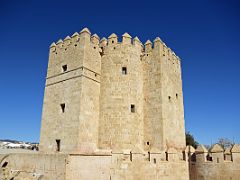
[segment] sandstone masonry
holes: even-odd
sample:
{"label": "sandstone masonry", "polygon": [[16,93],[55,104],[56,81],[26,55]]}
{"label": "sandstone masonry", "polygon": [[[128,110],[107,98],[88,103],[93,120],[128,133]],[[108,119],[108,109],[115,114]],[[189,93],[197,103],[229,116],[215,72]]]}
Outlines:
{"label": "sandstone masonry", "polygon": [[[209,177],[222,177],[218,172],[220,166],[206,165],[204,160],[208,154],[198,155],[192,147],[185,148],[184,114],[181,71],[181,62],[178,56],[157,37],[153,42],[149,40],[143,45],[137,37],[133,38],[127,33],[123,33],[121,42],[117,35],[113,33],[109,37],[100,39],[97,34],[91,35],[89,29],[85,28],[79,33],[74,33],[71,37],[67,36],[64,40],[60,40],[56,43],[52,43],[50,47],[48,69],[47,73],[43,106],[39,152],[31,154],[22,153],[0,154],[0,179],[33,179],[68,180],[85,179],[128,180],[143,179],[154,180],[158,179],[171,180],[205,179]],[[229,150],[234,159],[230,166],[229,175],[234,168],[235,178],[239,174],[239,166],[234,163],[240,160],[236,146]],[[223,163],[223,158],[218,154],[212,154],[212,159],[218,158],[217,162]],[[214,175],[207,173],[205,167],[211,170]],[[191,161],[196,157],[198,161]]]}
{"label": "sandstone masonry", "polygon": [[91,36],[90,31],[86,28],[79,33],[74,33],[71,38],[69,36],[64,39],[52,44],[50,50],[49,61],[44,100],[42,122],[40,145],[40,150],[47,152],[56,151],[57,145],[57,139],[61,148],[61,152],[72,153],[85,153],[93,152],[99,149],[132,149],[136,146],[144,150],[148,151],[152,148],[157,148],[162,151],[172,148],[180,150],[184,149],[185,143],[182,86],[180,60],[174,53],[174,52],[163,43],[160,38],[156,38],[153,44],[148,40],[144,47],[136,36],[133,40],[128,33],[124,33],[122,37],[122,42],[118,42],[118,37],[114,33],[108,37],[108,40],[104,38],[100,41],[98,36],[95,34]]}

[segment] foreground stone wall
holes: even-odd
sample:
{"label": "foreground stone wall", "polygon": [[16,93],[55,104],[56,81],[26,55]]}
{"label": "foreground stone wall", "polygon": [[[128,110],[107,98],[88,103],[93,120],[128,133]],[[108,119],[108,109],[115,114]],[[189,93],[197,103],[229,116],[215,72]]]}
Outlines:
{"label": "foreground stone wall", "polygon": [[187,162],[181,158],[180,153],[174,152],[172,151],[168,153],[159,151],[154,149],[149,153],[145,152],[138,148],[135,148],[130,151],[116,151],[101,152],[101,151],[91,154],[72,154],[66,155],[58,153],[52,154],[32,153],[22,154],[21,153],[15,154],[4,154],[5,159],[1,155],[0,170],[0,179],[8,180],[12,178],[15,180],[60,180],[78,180],[76,179],[90,180],[94,179],[99,180],[123,180],[121,179],[130,180],[142,180],[146,179],[151,180],[165,179],[178,180],[188,180],[189,176]]}
{"label": "foreground stone wall", "polygon": [[[122,179],[131,180],[137,180],[135,179],[143,180],[147,179],[148,180],[189,180],[189,174],[188,169],[187,162],[179,158],[176,152],[174,154],[157,151],[154,151],[147,154],[143,153],[140,149],[134,149],[130,152],[122,152],[124,153],[117,152],[113,152],[112,159],[112,165],[113,167],[111,173],[111,179],[118,180]],[[169,157],[167,159],[166,153]]]}
{"label": "foreground stone wall", "polygon": [[163,159],[157,159],[158,156],[162,157],[162,153],[154,154],[146,154],[142,152],[138,151],[140,149],[135,149],[132,151],[126,151],[124,152],[120,151],[116,151],[111,153],[107,155],[70,155],[68,161],[66,169],[66,180],[87,179],[115,180],[166,180],[188,180],[189,178],[188,166],[186,161],[175,158],[170,158],[174,154],[169,155],[169,160]]}
{"label": "foreground stone wall", "polygon": [[68,161],[68,163],[66,167],[66,180],[88,179],[92,179],[106,180],[110,180],[111,160],[111,156],[107,156],[103,155],[104,156],[97,155],[91,156],[93,155],[70,155]]}
{"label": "foreground stone wall", "polygon": [[193,180],[210,180],[208,179],[215,180],[239,180],[240,178],[240,145],[235,145],[232,147],[224,150],[220,145],[216,144],[209,150],[207,150],[203,145],[199,145],[197,149],[187,147],[187,153],[186,157],[189,157],[189,163],[190,179]]}
{"label": "foreground stone wall", "polygon": [[14,177],[14,180],[18,179],[35,180],[43,179],[46,180],[63,180],[90,179],[133,180],[137,179],[140,180],[189,180],[239,180],[240,174],[240,145],[235,145],[232,147],[224,150],[218,145],[214,145],[209,151],[202,145],[196,149],[188,146],[185,151],[185,154],[173,148],[168,149],[167,152],[161,151],[156,148],[151,149],[149,153],[135,147],[133,150],[124,150],[100,151],[90,154],[70,154],[66,155],[58,153],[52,154],[32,153],[20,154],[8,154],[0,155],[0,179],[8,180]]}
{"label": "foreground stone wall", "polygon": [[12,178],[15,180],[20,180],[24,179],[29,180],[35,180],[39,179],[50,180],[64,180],[65,178],[65,168],[67,160],[67,155],[55,154],[25,153],[27,154],[16,153],[18,154],[13,154],[5,155],[4,159],[2,158],[0,163],[1,169],[0,179],[8,180]]}

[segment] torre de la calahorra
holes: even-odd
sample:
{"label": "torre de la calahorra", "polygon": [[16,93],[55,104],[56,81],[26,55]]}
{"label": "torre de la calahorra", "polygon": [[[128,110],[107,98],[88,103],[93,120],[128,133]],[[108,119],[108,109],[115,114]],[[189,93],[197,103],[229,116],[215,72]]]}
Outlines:
{"label": "torre de la calahorra", "polygon": [[80,32],[51,44],[50,50],[43,105],[39,151],[34,153],[20,153],[0,154],[0,179],[59,180],[98,180],[193,180],[224,179],[240,180],[240,146],[236,145],[225,150],[217,144],[208,151],[202,144],[195,149],[190,146],[186,146],[185,137],[184,114],[181,69],[181,60],[158,36],[152,43],[149,39],[143,46],[138,37],[132,38],[128,33],[124,33],[120,41],[117,35],[113,33],[109,37],[100,39],[97,34],[91,35],[89,29],[85,28]]}

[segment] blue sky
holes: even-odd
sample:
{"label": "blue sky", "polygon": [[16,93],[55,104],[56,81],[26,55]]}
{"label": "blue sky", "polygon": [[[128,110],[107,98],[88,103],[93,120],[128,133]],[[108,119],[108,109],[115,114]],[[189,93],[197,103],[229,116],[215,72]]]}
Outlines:
{"label": "blue sky", "polygon": [[158,36],[182,58],[183,86],[186,130],[191,132],[199,143],[211,144],[221,137],[234,138],[235,142],[240,143],[240,56],[240,2],[231,0],[171,1],[96,1],[31,1],[27,0],[23,1],[0,0],[0,56],[1,68],[0,75],[1,79],[0,88],[0,139],[13,139],[29,141],[39,141],[42,105],[43,99],[45,78],[47,69],[48,53],[50,43],[80,30],[84,27],[88,27],[92,33],[96,33],[101,37],[107,37],[113,32],[120,36],[127,31],[132,37],[138,36],[144,43],[148,38],[152,40]]}

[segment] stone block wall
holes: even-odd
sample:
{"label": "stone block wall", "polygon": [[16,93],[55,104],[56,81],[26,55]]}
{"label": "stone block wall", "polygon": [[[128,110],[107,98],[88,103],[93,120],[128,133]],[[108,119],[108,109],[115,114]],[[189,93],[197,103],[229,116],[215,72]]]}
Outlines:
{"label": "stone block wall", "polygon": [[[113,151],[112,153],[103,155],[98,154],[92,155],[81,155],[77,154],[69,156],[68,163],[66,169],[66,180],[85,179],[100,179],[104,180],[108,179],[115,180],[120,180],[124,179],[129,180],[146,180],[170,180],[188,180],[189,178],[188,166],[187,161],[183,160],[183,158],[170,158],[174,154],[169,155],[169,160],[166,159],[168,153],[164,152],[164,157],[163,157],[161,153],[156,151],[153,153],[147,153],[135,148],[130,151]],[[164,158],[159,159],[158,160],[157,155]]]}
{"label": "stone block wall", "polygon": [[129,149],[136,145],[142,145],[143,139],[143,93],[142,70],[142,63],[140,58],[142,51],[138,44],[132,44],[130,36],[126,33],[124,33],[122,42],[118,42],[118,37],[114,34],[109,36],[107,45],[103,47],[102,63],[101,68],[101,82],[100,105],[99,137],[99,148],[104,149],[113,149],[117,148],[124,149]]}
{"label": "stone block wall", "polygon": [[183,103],[182,85],[181,70],[181,66],[179,57],[175,55],[175,53],[163,43],[160,38],[156,38],[153,44],[148,40],[145,44],[145,50],[142,57],[144,78],[144,130],[145,138],[144,142],[146,151],[149,148],[155,147],[160,149],[165,150],[172,147],[179,149],[184,149],[185,145],[185,135]]}
{"label": "stone block wall", "polygon": [[224,150],[220,145],[216,144],[209,150],[207,150],[203,145],[199,146],[196,150],[193,148],[191,148],[191,151],[187,150],[186,156],[189,161],[189,165],[190,179],[193,180],[206,180],[210,179],[217,180],[239,180],[240,174],[240,145],[235,144],[235,145],[229,148]]}
{"label": "stone block wall", "polygon": [[[160,38],[156,38],[153,44],[148,40],[143,47],[141,42],[137,37],[133,38],[127,33],[122,34],[122,41],[119,41],[117,35],[113,33],[107,39],[103,38],[100,42],[96,34],[92,35],[88,29],[84,28],[80,33],[74,33],[71,37],[67,36],[64,40],[60,40],[50,46],[49,60],[43,107],[40,143],[40,151],[45,152],[50,152],[59,151],[67,153],[87,153],[96,151],[98,149],[130,149],[137,145],[146,151],[154,147],[164,150],[173,147],[176,149],[183,150],[185,145],[184,122],[181,71],[180,60],[171,49],[167,48]],[[63,114],[62,105],[65,111]]]}
{"label": "stone block wall", "polygon": [[64,41],[60,40],[55,44],[54,42],[50,48],[48,69],[45,88],[42,117],[42,122],[40,140],[40,151],[45,152],[54,152],[59,151],[67,153],[84,152],[94,151],[97,147],[98,141],[99,106],[101,63],[98,44],[99,40],[97,36],[91,36],[88,29],[84,29],[79,33],[74,33],[71,38],[67,36]]}
{"label": "stone block wall", "polygon": [[65,170],[67,159],[67,155],[59,154],[50,154],[28,153],[24,154],[18,153],[14,154],[9,154],[5,157],[7,158],[2,159],[0,163],[1,167],[0,179],[9,180],[9,179],[20,180],[24,179],[29,180],[38,180],[42,179],[47,180],[65,180],[65,174],[66,170]]}

